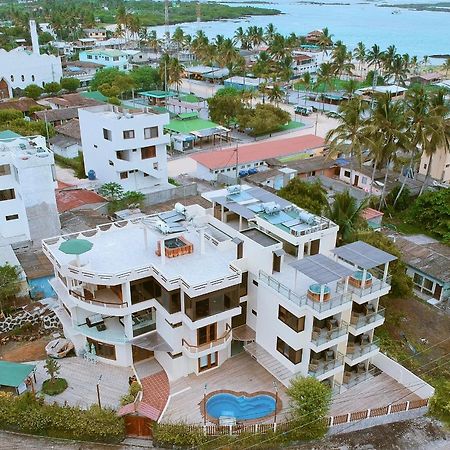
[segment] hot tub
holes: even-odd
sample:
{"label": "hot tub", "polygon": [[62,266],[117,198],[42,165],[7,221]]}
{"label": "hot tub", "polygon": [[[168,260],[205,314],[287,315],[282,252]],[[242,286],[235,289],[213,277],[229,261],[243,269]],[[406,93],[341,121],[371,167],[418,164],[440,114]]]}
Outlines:
{"label": "hot tub", "polygon": [[[313,284],[309,286],[307,294],[309,298],[315,301],[319,302],[320,300],[320,296],[322,285],[318,284]],[[331,297],[331,292],[329,287],[325,285],[323,285],[323,292],[324,290],[323,300],[324,302],[329,300]]]}
{"label": "hot tub", "polygon": [[[363,274],[363,270],[359,270],[355,272],[349,277],[349,284],[355,287],[361,288],[362,284]],[[368,272],[366,272],[366,280],[364,286],[364,288],[369,288],[372,284],[372,274]]]}

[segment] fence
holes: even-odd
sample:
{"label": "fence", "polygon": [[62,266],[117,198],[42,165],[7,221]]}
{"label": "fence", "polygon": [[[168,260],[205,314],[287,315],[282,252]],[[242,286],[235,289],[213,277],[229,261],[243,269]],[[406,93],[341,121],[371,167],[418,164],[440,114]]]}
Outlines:
{"label": "fence", "polygon": [[[414,410],[428,406],[429,399],[418,399],[420,400],[409,401],[376,408],[328,417],[326,419],[328,427],[350,423],[376,417],[387,416],[398,413]],[[195,431],[202,430],[204,434],[208,436],[231,435],[239,435],[244,433],[261,434],[278,431],[288,431],[293,424],[290,420],[285,422],[264,424],[251,424],[247,425],[243,424],[231,425],[189,425],[188,428],[191,431]]]}
{"label": "fence", "polygon": [[150,206],[172,200],[182,199],[189,196],[193,196],[198,194],[197,184],[196,182],[185,185],[176,187],[174,186],[168,189],[150,193],[145,194],[144,206]]}

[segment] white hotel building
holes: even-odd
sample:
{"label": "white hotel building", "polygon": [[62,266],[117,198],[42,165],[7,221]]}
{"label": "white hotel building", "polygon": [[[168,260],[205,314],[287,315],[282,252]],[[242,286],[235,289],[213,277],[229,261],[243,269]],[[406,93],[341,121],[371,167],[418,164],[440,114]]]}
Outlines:
{"label": "white hotel building", "polygon": [[41,239],[60,233],[60,225],[55,196],[56,183],[53,153],[47,149],[44,136],[38,136],[23,137],[10,132],[4,132],[3,136],[9,133],[9,138],[0,139],[0,245],[10,244],[15,248],[26,247],[30,245],[40,245]]}
{"label": "white hotel building", "polygon": [[79,118],[84,161],[86,172],[93,170],[97,179],[102,183],[117,182],[126,190],[150,192],[167,183],[167,146],[170,141],[170,136],[164,133],[163,128],[169,121],[169,114],[157,114],[146,111],[136,110],[127,110],[111,105],[100,105],[79,110]]}
{"label": "white hotel building", "polygon": [[[149,358],[156,358],[171,380],[216,368],[243,348],[285,386],[294,375],[310,375],[335,387],[350,386],[368,376],[371,360],[379,351],[374,335],[375,328],[384,323],[384,311],[379,305],[379,298],[390,291],[388,265],[395,257],[361,242],[335,248],[337,226],[326,218],[315,216],[260,188],[238,186],[204,195],[212,202],[210,210],[194,205],[184,207],[178,203],[176,210],[139,219],[108,224],[76,235],[63,236],[45,240],[42,247],[55,268],[54,288],[61,303],[57,313],[64,327],[65,336],[74,342],[78,353],[83,352],[87,343],[94,347],[98,360],[126,367]],[[59,250],[60,243],[75,237],[89,240],[94,246],[77,260]]]}

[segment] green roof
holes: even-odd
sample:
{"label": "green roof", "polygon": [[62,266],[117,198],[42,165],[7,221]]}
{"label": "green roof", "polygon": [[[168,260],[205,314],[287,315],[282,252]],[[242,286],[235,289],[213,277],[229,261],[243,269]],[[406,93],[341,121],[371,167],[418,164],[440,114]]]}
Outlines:
{"label": "green roof", "polygon": [[187,95],[180,96],[179,99],[184,102],[191,103],[197,103],[203,101],[203,99],[196,96],[197,95],[189,94],[185,94]]}
{"label": "green roof", "polygon": [[178,115],[179,119],[184,120],[189,119],[194,119],[198,118],[198,113],[196,112],[187,112],[183,113],[179,113]]}
{"label": "green roof", "polygon": [[139,92],[139,95],[152,98],[161,98],[174,97],[176,94],[174,92],[159,90],[155,90],[151,91],[147,91]]}
{"label": "green roof", "polygon": [[211,121],[197,118],[196,119],[182,120],[177,119],[171,120],[169,124],[165,126],[165,129],[171,132],[182,134],[188,134],[192,132],[197,131],[218,127],[219,125]]}
{"label": "green roof", "polygon": [[10,130],[3,130],[5,131],[0,131],[0,139],[4,140],[9,139],[11,140],[19,137],[23,137],[21,135],[14,132]]}
{"label": "green roof", "polygon": [[24,364],[5,361],[0,361],[0,385],[3,386],[13,387],[17,387],[24,382],[24,381],[30,374],[34,370],[36,366],[31,364]]}
{"label": "green roof", "polygon": [[88,98],[96,100],[101,102],[105,102],[109,99],[107,97],[102,94],[98,91],[85,91],[87,92],[82,92],[79,94],[85,98]]}

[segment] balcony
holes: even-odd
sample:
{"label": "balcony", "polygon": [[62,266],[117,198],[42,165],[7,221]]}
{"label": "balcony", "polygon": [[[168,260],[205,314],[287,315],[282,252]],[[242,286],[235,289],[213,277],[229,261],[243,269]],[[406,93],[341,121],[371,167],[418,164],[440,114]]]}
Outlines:
{"label": "balcony", "polygon": [[349,389],[360,383],[369,379],[373,377],[374,375],[372,371],[365,368],[365,365],[360,365],[362,366],[355,371],[350,371],[344,370],[344,374],[342,387]]}
{"label": "balcony", "polygon": [[128,303],[122,301],[109,287],[104,289],[98,290],[93,294],[91,292],[84,289],[69,289],[69,294],[78,300],[94,305],[105,307],[120,308],[124,308],[128,307]]}
{"label": "balcony", "polygon": [[352,295],[354,301],[361,304],[370,300],[387,294],[390,290],[390,285],[391,277],[389,276],[383,281],[384,273],[376,269],[372,269],[366,272],[366,278],[363,282],[363,272],[358,270],[353,275],[349,277],[348,290]]}
{"label": "balcony", "polygon": [[346,363],[351,366],[353,366],[370,357],[377,353],[379,350],[379,341],[376,337],[372,342],[368,341],[368,337],[366,336],[367,341],[361,343],[349,342],[347,346],[347,351],[345,357]]}
{"label": "balcony", "polygon": [[125,330],[118,318],[102,318],[101,322],[95,324],[91,321],[87,321],[74,326],[74,329],[84,335],[92,338],[98,340],[109,343],[123,343],[127,342],[127,338],[125,334]]}
{"label": "balcony", "polygon": [[182,343],[183,349],[188,357],[197,358],[206,354],[210,353],[211,350],[218,351],[225,347],[231,341],[232,337],[231,327],[227,324],[225,333],[220,337],[204,344],[196,345],[192,345],[188,343],[185,339],[182,339]]}
{"label": "balcony", "polygon": [[343,292],[339,285],[334,293],[329,292],[327,298],[321,302],[310,295],[307,294],[303,295],[299,295],[289,288],[281,283],[273,277],[260,270],[259,275],[259,280],[276,291],[281,295],[299,307],[307,306],[319,314],[325,313],[335,308],[345,304],[351,301],[351,294]]}
{"label": "balcony", "polygon": [[344,357],[341,353],[331,350],[327,350],[318,354],[313,354],[311,357],[308,369],[308,374],[313,377],[317,378],[319,377],[326,378],[322,376],[326,373],[328,378],[328,372],[344,365]]}
{"label": "balcony", "polygon": [[378,311],[367,314],[353,311],[351,315],[351,318],[349,326],[349,330],[353,335],[358,335],[367,331],[383,324],[385,319],[385,309],[381,307]]}
{"label": "balcony", "polygon": [[338,322],[336,319],[331,318],[326,320],[326,325],[322,327],[314,325],[311,339],[311,343],[314,351],[322,350],[325,344],[329,347],[336,344],[334,341],[340,337],[345,336],[348,332],[348,324],[343,321]]}

